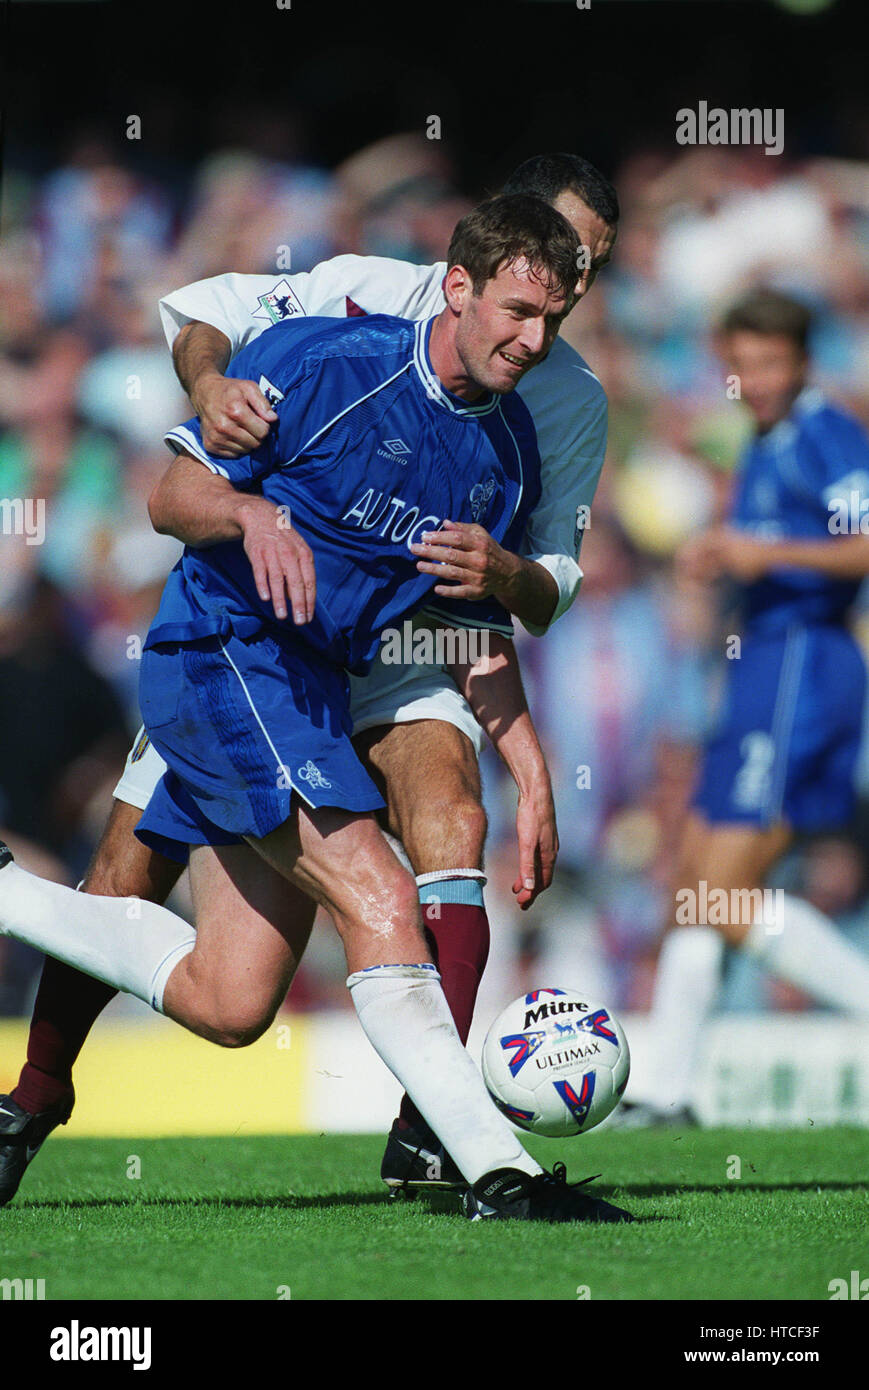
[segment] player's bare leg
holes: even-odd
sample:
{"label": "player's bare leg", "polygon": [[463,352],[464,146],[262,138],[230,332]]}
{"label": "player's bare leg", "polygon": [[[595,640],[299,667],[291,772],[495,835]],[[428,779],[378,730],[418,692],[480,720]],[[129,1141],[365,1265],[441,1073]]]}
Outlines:
{"label": "player's bare leg", "polygon": [[711,824],[694,812],[687,821],[674,884],[674,926],[664,941],[658,965],[651,1015],[650,1087],[625,1110],[625,1121],[654,1122],[659,1117],[691,1118],[690,1103],[703,1032],[718,993],[725,944],[747,952],[767,969],[826,1002],[853,1013],[869,1017],[869,961],[846,942],[827,918],[804,900],[779,891],[770,904],[762,895],[767,875],[794,839],[791,827],[782,822],[768,828],[735,824]]}
{"label": "player's bare leg", "polygon": [[487,826],[481,799],[479,765],[469,738],[453,724],[443,720],[422,720],[368,729],[354,739],[354,747],[386,793],[389,830],[402,842],[417,875],[462,866],[481,869]]}
{"label": "player's bare leg", "polygon": [[353,816],[333,809],[314,811],[300,806],[295,815],[264,840],[250,841],[278,871],[287,874],[329,912],[343,940],[350,975],[348,983],[361,1024],[378,1053],[410,1093],[429,1125],[441,1134],[467,1182],[472,1185],[489,1169],[497,1153],[501,1165],[530,1174],[538,1170],[489,1101],[479,1073],[464,1049],[453,1022],[423,935],[416,883],[399,862],[371,814]]}
{"label": "player's bare leg", "polygon": [[185,866],[150,849],[137,839],[134,832],[142,814],[139,808],[115,799],[102,836],[93,856],[83,883],[83,890],[92,894],[123,897],[138,897],[148,901],[161,903],[166,900],[178,882]]}
{"label": "player's bare leg", "polygon": [[[329,910],[342,936],[351,973],[348,984],[362,1027],[381,1057],[416,1100],[427,1120],[441,1133],[470,1185],[486,1180],[483,1197],[512,1211],[550,1210],[552,1203],[564,1214],[553,1219],[624,1220],[624,1214],[595,1199],[565,1191],[551,1179],[536,1181],[541,1172],[488,1098],[482,1079],[460,1042],[422,936],[415,884],[383,837],[373,816],[302,806],[273,835],[250,843],[272,868]],[[228,1033],[253,1035],[262,1024],[261,982],[273,973],[276,992],[287,977],[274,968],[291,953],[281,921],[268,923],[284,940],[267,959],[269,943],[248,928],[275,915],[265,898],[253,901],[244,848],[222,865],[228,874],[242,877],[238,886],[239,932],[252,952],[255,1007],[241,1019],[236,1015],[237,997],[214,991],[214,972],[226,974],[225,962],[207,948],[223,914],[222,894],[202,899],[201,942],[180,918],[152,904],[140,903],[144,921],[131,930],[122,901],[107,897],[86,897],[36,878],[17,867],[5,846],[0,847],[0,929],[66,960],[74,960],[162,1010],[165,1001],[177,1019],[199,1033],[225,1028],[227,998],[233,1015]],[[75,920],[58,924],[59,911],[66,907]],[[476,1204],[471,1215],[485,1215]]]}
{"label": "player's bare leg", "polygon": [[251,1044],[267,1030],[284,1000],[308,942],[315,914],[315,903],[246,845],[220,847],[194,846],[190,853],[190,881],[197,927],[196,948],[181,961],[168,980],[163,997],[163,1012],[213,1043],[233,1049]]}
{"label": "player's bare leg", "polygon": [[[698,905],[711,900],[709,895],[717,891],[726,893],[729,904],[734,890],[753,891],[762,887],[770,870],[787,849],[794,837],[791,829],[784,821],[763,830],[753,825],[729,824],[709,824],[700,814],[692,813],[687,820],[675,876],[673,920],[678,923],[685,914],[680,912],[680,901],[684,906],[686,889],[690,891]],[[692,919],[686,926],[715,926],[728,944],[739,945],[748,933],[752,920],[730,920],[740,914],[726,912],[721,920],[707,921],[707,913],[690,913]],[[718,895],[712,902],[722,900]]]}
{"label": "player's bare leg", "polygon": [[[199,955],[207,979],[211,962],[222,971],[227,941],[216,938],[214,914],[237,909],[244,927],[252,926],[251,909],[261,914],[263,927],[277,927],[273,907],[286,913],[286,902],[274,888],[274,878],[289,879],[329,912],[342,938],[351,975],[347,981],[361,1025],[381,1058],[414,1097],[428,1123],[444,1136],[469,1186],[464,1213],[474,1220],[495,1216],[554,1221],[620,1222],[632,1220],[629,1214],[600,1199],[565,1188],[563,1176],[543,1174],[489,1100],[478,1071],[461,1044],[423,940],[415,884],[382,835],[373,816],[301,807],[273,834],[249,843],[274,872],[272,886],[261,895],[243,851],[217,851],[223,870],[236,880],[237,899],[228,898],[225,884],[215,888],[206,858],[193,851],[191,872],[200,906],[208,918],[202,940],[219,950],[219,962],[208,948]],[[268,976],[268,959],[281,987],[287,983],[308,936],[302,930],[293,944],[285,929],[279,932],[291,949],[288,955],[267,933],[242,931],[248,948],[255,939],[255,996]],[[196,974],[195,949],[175,967],[166,987],[165,1001],[191,1023],[191,1006],[184,993],[192,988],[200,1006],[208,996]],[[247,1014],[235,1019],[230,1032],[261,1029],[264,1019]],[[238,996],[223,996],[234,1014]],[[249,955],[232,944],[240,965]],[[267,1012],[275,1002],[261,996]]]}
{"label": "player's bare leg", "polygon": [[[425,720],[369,729],[356,738],[353,744],[379,784],[388,806],[388,827],[404,847],[415,873],[423,880],[419,887],[426,938],[440,972],[443,988],[461,1040],[467,1042],[476,998],[489,951],[489,926],[483,899],[483,855],[487,825],[481,798],[479,767],[474,749],[468,737],[454,725],[444,720]],[[393,1192],[410,1192],[418,1186],[449,1187],[457,1184],[460,1175],[426,1125],[410,1097],[405,1095],[390,1135],[381,1174]]]}

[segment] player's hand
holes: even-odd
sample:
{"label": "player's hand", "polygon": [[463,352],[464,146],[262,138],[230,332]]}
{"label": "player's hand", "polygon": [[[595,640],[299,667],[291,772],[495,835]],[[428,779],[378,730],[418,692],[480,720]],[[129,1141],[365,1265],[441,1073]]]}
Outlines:
{"label": "player's hand", "polygon": [[258,594],[263,602],[271,601],[276,616],[280,621],[288,617],[287,596],[294,621],[299,626],[313,619],[316,600],[316,581],[313,555],[306,542],[292,527],[285,510],[262,498],[252,498],[246,501],[240,513],[244,548],[251,565]]}
{"label": "player's hand", "polygon": [[675,568],[679,577],[699,583],[711,583],[720,576],[720,568],[715,538],[718,528],[710,528],[692,537],[679,547],[674,558]]}
{"label": "player's hand", "polygon": [[764,575],[770,567],[770,548],[769,543],[731,527],[718,528],[716,543],[718,561],[721,571],[744,583],[751,583]]}
{"label": "player's hand", "polygon": [[439,532],[423,532],[422,542],[410,546],[412,553],[418,556],[417,571],[454,582],[436,584],[433,593],[447,597],[480,600],[504,589],[514,572],[516,561],[509,551],[504,550],[482,526],[474,523],[456,523],[445,519]]}
{"label": "player's hand", "polygon": [[517,813],[517,830],[519,853],[519,873],[511,888],[518,904],[525,911],[551,883],[559,847],[551,788],[547,786],[520,798]]}
{"label": "player's hand", "polygon": [[218,457],[236,458],[251,453],[261,444],[278,417],[260,388],[252,381],[231,379],[216,373],[203,373],[198,379],[191,393],[191,400],[201,421],[203,448]]}
{"label": "player's hand", "polygon": [[762,576],[769,567],[769,547],[765,542],[729,526],[711,527],[686,543],[677,554],[676,561],[678,572],[689,579],[709,582],[725,574],[741,582],[750,583]]}

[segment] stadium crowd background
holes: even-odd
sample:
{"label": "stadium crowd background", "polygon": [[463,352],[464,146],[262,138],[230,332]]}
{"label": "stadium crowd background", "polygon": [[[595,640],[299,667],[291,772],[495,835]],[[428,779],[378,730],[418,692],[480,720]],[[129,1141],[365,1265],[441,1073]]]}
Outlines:
{"label": "stadium crowd background", "polygon": [[[584,585],[576,605],[542,641],[518,634],[530,700],[552,767],[562,847],[556,884],[527,915],[509,903],[515,856],[512,786],[490,754],[484,759],[490,827],[488,898],[496,947],[480,1005],[497,1007],[531,981],[577,982],[621,1008],[647,1008],[656,952],[668,915],[667,878],[703,732],[711,718],[727,620],[719,592],[686,583],[673,565],[675,549],[695,528],[721,517],[747,421],[729,394],[711,335],[717,316],[737,291],[756,283],[773,284],[806,298],[817,314],[813,348],[818,382],[869,422],[869,162],[774,158],[752,149],[677,150],[676,146],[639,152],[611,169],[624,214],[614,260],[566,324],[565,334],[599,374],[611,401],[608,459],[583,546]],[[109,808],[111,793],[135,728],[139,646],[179,547],[149,529],[145,500],[168,460],[161,433],[189,414],[160,331],[156,301],[168,289],[226,270],[258,272],[307,270],[321,258],[348,251],[428,262],[443,257],[456,218],[496,186],[484,176],[470,189],[443,142],[408,132],[364,148],[333,170],[279,156],[264,124],[257,140],[212,153],[193,167],[147,172],[97,126],[72,133],[65,158],[53,167],[24,159],[6,175],[3,199],[0,352],[0,498],[45,498],[45,543],[3,533],[0,572],[0,829],[27,868],[73,885],[79,880]],[[776,881],[808,896],[869,952],[869,819],[863,810],[851,832],[820,838],[787,858]],[[294,1009],[346,1002],[338,937],[321,925],[292,995]],[[741,958],[729,967],[721,1007],[739,1010],[808,1007]],[[26,948],[0,940],[0,1014],[29,1014],[40,960]],[[869,650],[869,598],[857,615]],[[869,740],[860,789],[869,804]]]}

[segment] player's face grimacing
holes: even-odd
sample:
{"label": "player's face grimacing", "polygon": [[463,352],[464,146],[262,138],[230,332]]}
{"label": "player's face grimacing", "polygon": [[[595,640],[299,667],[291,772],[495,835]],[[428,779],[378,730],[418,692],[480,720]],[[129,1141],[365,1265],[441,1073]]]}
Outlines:
{"label": "player's face grimacing", "polygon": [[484,286],[480,294],[475,296],[468,272],[459,266],[451,267],[444,282],[449,305],[458,315],[455,330],[454,347],[466,385],[456,393],[467,397],[487,391],[503,394],[513,390],[526,372],[546,358],[563,320],[574,299],[547,285],[545,275],[535,271],[524,258],[501,268]]}
{"label": "player's face grimacing", "polygon": [[798,346],[789,336],[777,334],[763,334],[739,329],[723,339],[723,352],[728,372],[739,379],[740,397],[750,410],[761,432],[766,432],[787,415],[794,401],[805,385],[808,367],[807,359]]}

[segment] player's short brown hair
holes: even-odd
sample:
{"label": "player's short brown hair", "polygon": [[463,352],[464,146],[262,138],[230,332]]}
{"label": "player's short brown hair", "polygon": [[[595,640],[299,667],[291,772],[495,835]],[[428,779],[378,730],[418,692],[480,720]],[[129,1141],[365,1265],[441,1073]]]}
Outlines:
{"label": "player's short brown hair", "polygon": [[805,304],[780,292],[769,289],[756,289],[747,294],[730,308],[722,320],[721,331],[723,335],[743,331],[768,336],[783,336],[791,339],[803,354],[807,353],[812,323],[812,314]]}
{"label": "player's short brown hair", "polygon": [[485,284],[503,268],[524,258],[548,288],[563,294],[571,304],[579,275],[578,256],[580,245],[577,235],[564,217],[539,197],[525,194],[498,195],[480,204],[458,222],[452,237],[447,258],[448,268],[459,264],[469,272],[475,297],[482,293]]}

